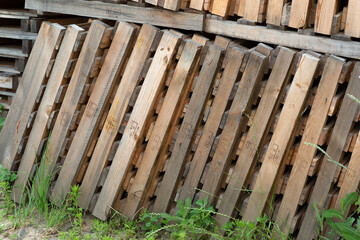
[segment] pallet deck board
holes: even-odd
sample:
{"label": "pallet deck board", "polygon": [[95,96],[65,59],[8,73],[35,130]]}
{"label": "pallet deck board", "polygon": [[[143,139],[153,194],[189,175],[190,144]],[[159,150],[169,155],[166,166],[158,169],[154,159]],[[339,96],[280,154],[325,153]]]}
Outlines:
{"label": "pallet deck board", "polygon": [[305,144],[309,143],[317,144],[319,137],[320,139],[321,132],[326,122],[328,110],[331,103],[330,99],[334,98],[338,85],[338,81],[344,64],[344,60],[333,56],[328,58],[327,62],[324,68],[324,73],[318,88],[304,132],[296,158],[295,163],[291,172],[285,193],[283,197],[277,217],[276,222],[279,226],[280,230],[287,232],[295,216],[297,208],[297,203],[300,201],[302,190],[305,186],[308,173],[313,159],[314,159],[317,150],[315,147]]}
{"label": "pallet deck board", "polygon": [[256,221],[256,218],[262,215],[269,198],[272,194],[274,182],[278,173],[281,169],[283,164],[283,158],[287,150],[289,141],[291,140],[299,115],[303,110],[303,106],[314,78],[315,71],[319,62],[319,59],[308,54],[304,54],[300,59],[299,66],[295,75],[286,99],[276,127],[264,159],[253,189],[251,193],[249,201],[243,217],[245,221]]}
{"label": "pallet deck board", "polygon": [[128,171],[137,146],[142,139],[147,119],[155,104],[156,97],[157,97],[164,82],[165,74],[172,62],[180,41],[180,37],[168,31],[165,31],[160,42],[152,63],[143,84],[126,128],[117,151],[114,158],[108,175],[106,179],[98,200],[93,211],[93,215],[101,219],[106,219],[112,206],[115,201],[119,191]]}
{"label": "pallet deck board", "polygon": [[74,137],[74,141],[78,143],[77,145],[72,144],[68,152],[63,166],[61,170],[52,194],[53,198],[58,199],[65,195],[75,180],[77,171],[83,161],[93,139],[99,124],[102,115],[111,93],[119,77],[120,72],[124,65],[130,53],[136,31],[136,27],[124,22],[120,22],[115,33],[111,46],[106,56],[100,72],[95,83],[94,88],[89,99],[83,116],[80,122]]}
{"label": "pallet deck board", "polygon": [[[327,149],[328,154],[334,162],[339,162],[347,137],[359,108],[359,104],[348,96],[349,94],[354,96],[359,99],[360,97],[360,83],[359,79],[360,71],[360,63],[357,62],[352,73],[348,88],[347,88],[344,99],[339,112]],[[325,161],[323,161],[312,193],[309,204],[312,207],[316,201],[318,209],[323,209],[325,203],[326,197],[329,193],[334,174],[338,166],[324,158]],[[301,227],[299,232],[298,239],[309,239],[317,235],[316,227],[316,223],[314,218],[315,214],[314,208],[307,208],[304,218],[304,223]]]}
{"label": "pallet deck board", "polygon": [[219,47],[212,45],[209,48],[197,80],[193,94],[188,106],[182,125],[179,131],[175,146],[168,164],[169,166],[164,176],[163,181],[167,184],[162,184],[157,195],[153,211],[158,212],[166,212],[170,205],[174,193],[174,189],[178,183],[181,174],[184,167],[184,163],[191,148],[191,143],[193,140],[204,110],[206,101],[209,96],[217,73],[220,67],[220,63],[222,62],[223,51]]}

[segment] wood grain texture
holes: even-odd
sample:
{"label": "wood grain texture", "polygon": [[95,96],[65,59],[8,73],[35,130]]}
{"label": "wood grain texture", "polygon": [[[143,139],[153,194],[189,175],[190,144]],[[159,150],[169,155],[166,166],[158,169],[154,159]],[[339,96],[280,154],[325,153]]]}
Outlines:
{"label": "wood grain texture", "polygon": [[212,5],[211,13],[224,17],[227,16],[230,7],[231,1],[232,0],[213,0]]}
{"label": "wood grain texture", "polygon": [[287,184],[286,190],[281,203],[279,211],[277,215],[276,221],[281,231],[286,234],[288,233],[296,213],[297,207],[300,200],[303,189],[305,186],[309,170],[316,153],[317,149],[304,143],[310,143],[317,144],[320,138],[322,130],[326,122],[329,109],[331,104],[331,100],[335,95],[337,89],[338,83],[344,64],[344,60],[331,55],[327,60],[324,70],[310,113],[301,141],[299,149],[296,155],[296,159]]}
{"label": "wood grain texture", "polygon": [[179,199],[184,202],[188,196],[192,201],[195,193],[195,188],[197,188],[210,151],[216,136],[216,132],[219,127],[221,120],[229,99],[232,90],[236,80],[237,80],[240,73],[240,68],[246,53],[242,50],[232,46],[229,50],[228,62],[218,87],[217,93],[214,99],[208,119],[203,129],[202,134],[191,163],[190,168],[181,191]]}
{"label": "wood grain texture", "polygon": [[[349,94],[354,96],[359,99],[360,97],[360,83],[359,79],[360,73],[360,63],[357,62],[351,75],[351,78],[344,97],[329,143],[326,151],[334,162],[339,162],[341,156],[349,133],[359,109],[359,104],[348,96]],[[310,199],[309,206],[314,206],[315,202],[318,209],[323,209],[325,202],[330,190],[332,181],[337,168],[336,164],[324,158]],[[298,239],[310,239],[316,236],[317,232],[316,228],[317,224],[315,215],[315,211],[313,207],[308,207],[305,213],[304,220],[299,232]]]}
{"label": "wood grain texture", "polygon": [[316,14],[315,21],[314,31],[318,33],[330,35],[331,34],[333,19],[338,7],[338,0],[319,0],[317,4]]}
{"label": "wood grain texture", "polygon": [[271,24],[279,26],[281,25],[281,21],[282,17],[283,9],[284,6],[287,1],[285,0],[268,0],[268,4],[266,18],[266,22],[267,24]]}
{"label": "wood grain texture", "polygon": [[180,7],[181,1],[182,0],[165,0],[164,4],[164,8],[167,9],[173,10],[174,11],[178,11]]}
{"label": "wood grain texture", "polygon": [[47,123],[50,117],[50,113],[54,110],[56,97],[62,83],[67,66],[74,54],[73,50],[78,38],[79,34],[85,30],[75,25],[72,25],[68,27],[58,53],[43,96],[34,122],[28,139],[28,143],[23,154],[21,163],[18,170],[18,176],[14,184],[16,186],[13,190],[12,194],[16,201],[20,201],[23,187],[26,185],[29,179],[29,175],[38,156],[37,153],[42,141],[46,137],[47,129]]}
{"label": "wood grain texture", "polygon": [[66,157],[55,186],[52,193],[53,199],[60,200],[64,197],[69,190],[76,177],[78,170],[82,164],[88,150],[93,139],[99,124],[100,118],[109,99],[111,92],[119,78],[119,75],[131,51],[136,32],[136,28],[128,23],[120,22],[114,35],[114,37],[98,76],[81,120],[78,127],[71,145]]}
{"label": "wood grain texture", "polygon": [[301,35],[291,31],[280,31],[260,26],[250,26],[236,23],[232,21],[223,21],[211,19],[205,19],[205,32],[243,39],[260,42],[268,43],[302,49],[306,49],[324,53],[332,54],[351,58],[360,59],[360,43],[355,41],[341,41],[330,39],[325,37]]}
{"label": "wood grain texture", "polygon": [[221,186],[222,181],[226,175],[227,168],[231,159],[234,148],[238,145],[241,128],[246,124],[248,119],[246,114],[249,114],[252,101],[255,96],[255,89],[258,88],[263,76],[267,59],[264,55],[263,55],[255,51],[250,54],[243,76],[241,78],[240,83],[229,111],[224,128],[220,136],[220,139],[211,163],[210,168],[200,194],[200,199],[204,200],[207,196],[209,204],[215,201],[215,196],[218,196],[218,192]]}
{"label": "wood grain texture", "polygon": [[358,38],[360,37],[360,28],[358,24],[359,23],[360,15],[360,10],[359,12],[360,6],[360,2],[356,0],[349,0],[348,4],[346,17],[345,34],[346,35]]}
{"label": "wood grain texture", "polygon": [[87,35],[82,49],[68,87],[56,121],[51,136],[48,157],[48,166],[50,173],[58,159],[74,114],[89,75],[91,71],[91,67],[95,58],[95,56],[104,34],[108,26],[102,22],[95,19],[92,23]]}
{"label": "wood grain texture", "polygon": [[280,101],[290,77],[291,69],[293,66],[293,61],[295,54],[295,52],[289,49],[281,47],[270,76],[268,80],[263,94],[257,110],[257,113],[252,121],[249,133],[246,137],[244,146],[241,150],[236,164],[231,176],[230,180],[219,207],[218,211],[225,215],[217,215],[216,218],[220,223],[225,224],[233,214],[239,200],[240,194],[242,193],[240,189],[247,188],[244,185],[249,173],[257,161],[258,153],[262,151],[269,129],[274,118],[275,110],[279,107]]}
{"label": "wood grain texture", "polygon": [[141,29],[138,37],[134,46],[135,46],[129,59],[119,86],[110,109],[103,128],[96,145],[89,163],[88,169],[85,174],[81,187],[87,189],[91,189],[87,192],[83,191],[81,195],[85,199],[81,201],[81,206],[87,209],[91,197],[95,190],[96,185],[107,160],[112,146],[124,116],[133,92],[140,78],[145,63],[149,57],[151,48],[154,43],[156,36],[159,32],[157,28],[144,24]]}
{"label": "wood grain texture", "polygon": [[204,0],[191,0],[190,3],[190,8],[191,8],[201,11],[203,10],[204,2]]}
{"label": "wood grain texture", "polygon": [[180,12],[174,12],[163,9],[146,7],[137,7],[124,4],[112,4],[95,1],[71,0],[27,0],[25,7],[29,9],[33,9],[42,11],[85,16],[96,18],[107,19],[132,22],[137,23],[154,24],[152,25],[191,30],[198,31],[202,31],[204,16],[203,14],[199,14]]}
{"label": "wood grain texture", "polygon": [[142,205],[150,183],[151,177],[156,169],[156,164],[162,150],[169,141],[168,136],[172,124],[176,119],[179,106],[182,106],[192,81],[191,77],[195,68],[196,63],[199,57],[199,53],[202,46],[191,40],[186,42],[185,46],[176,68],[159,114],[149,140],[143,156],[141,165],[140,165],[136,174],[135,179],[131,187],[126,200],[121,209],[124,215],[130,218],[134,217]]}
{"label": "wood grain texture", "polygon": [[98,200],[93,211],[93,215],[101,219],[106,219],[110,209],[114,202],[123,183],[138,144],[143,140],[143,135],[146,125],[145,123],[155,104],[155,101],[164,83],[165,74],[173,60],[175,54],[180,41],[180,37],[168,31],[164,32],[164,33],[149,70],[147,74],[131,115],[127,126],[123,135],[118,149],[113,160],[109,173],[106,179]]}
{"label": "wood grain texture", "polygon": [[168,166],[162,181],[166,184],[161,185],[155,201],[153,211],[156,212],[166,212],[171,204],[176,187],[183,170],[185,161],[191,148],[191,144],[193,140],[200,122],[205,106],[205,104],[210,94],[216,75],[220,68],[223,56],[223,50],[214,45],[211,45],[208,50],[201,70],[199,75],[182,124],[178,134],[172,154],[169,160]]}
{"label": "wood grain texture", "polygon": [[52,24],[48,22],[44,22],[39,32],[38,38],[35,42],[32,52],[29,57],[28,62],[24,70],[22,79],[18,87],[17,92],[12,102],[12,106],[8,114],[1,132],[0,135],[0,157],[2,166],[10,170],[15,159],[16,154],[26,128],[30,115],[33,110],[38,93],[39,92],[47,70],[50,61],[54,53],[55,47],[58,42],[60,35],[64,28],[56,24]]}
{"label": "wood grain texture", "polygon": [[261,1],[262,0],[246,0],[244,12],[244,18],[249,21],[253,22],[257,22],[258,20]]}
{"label": "wood grain texture", "polygon": [[315,72],[319,63],[319,59],[308,54],[304,54],[301,58],[295,75],[283,107],[268,149],[266,153],[259,173],[257,178],[246,209],[244,214],[243,219],[247,221],[256,221],[256,218],[262,215],[268,200],[272,193],[275,180],[279,171],[281,172],[282,166],[284,162],[282,161],[292,137],[299,115],[303,110],[303,106],[308,93],[313,81]]}
{"label": "wood grain texture", "polygon": [[291,9],[289,22],[288,26],[294,28],[301,28],[306,26],[308,20],[309,12],[310,0],[293,0],[291,5]]}

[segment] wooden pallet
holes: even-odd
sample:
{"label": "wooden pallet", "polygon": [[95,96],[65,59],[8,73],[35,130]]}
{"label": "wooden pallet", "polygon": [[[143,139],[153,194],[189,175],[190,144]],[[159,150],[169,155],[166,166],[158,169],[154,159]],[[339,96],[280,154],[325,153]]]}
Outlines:
{"label": "wooden pallet", "polygon": [[[335,56],[306,51],[297,52],[291,49],[228,39],[220,36],[208,39],[198,35],[184,35],[174,30],[161,30],[146,24],[139,26],[119,21],[115,26],[96,20],[81,27],[74,25],[64,28],[57,24],[43,23],[23,75],[23,82],[16,93],[8,94],[17,108],[11,109],[0,136],[0,153],[3,165],[19,172],[13,196],[19,201],[23,187],[36,176],[41,157],[50,157],[47,171],[54,174],[51,195],[55,203],[63,199],[73,184],[80,184],[81,193],[78,203],[98,218],[107,219],[112,208],[133,219],[145,208],[155,212],[173,212],[178,201],[184,201],[188,196],[194,204],[198,199],[208,199],[223,216],[215,217],[223,224],[233,216],[253,221],[265,212],[285,233],[295,233],[300,229],[298,237],[311,238],[317,234],[313,231],[312,208],[314,201],[324,207],[339,207],[339,198],[354,190],[359,180],[357,176],[335,167],[315,148],[304,143],[309,142],[328,150],[332,158],[356,172],[360,116],[357,105],[346,94],[357,94],[358,62],[348,61]],[[48,51],[39,51],[43,45],[49,46]],[[47,39],[47,31],[57,38]],[[342,146],[334,145],[339,136]]]}

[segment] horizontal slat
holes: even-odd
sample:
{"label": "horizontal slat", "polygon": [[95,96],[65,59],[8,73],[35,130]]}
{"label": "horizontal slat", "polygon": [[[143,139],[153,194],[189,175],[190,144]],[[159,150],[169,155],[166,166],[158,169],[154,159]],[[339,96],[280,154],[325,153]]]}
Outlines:
{"label": "horizontal slat", "polygon": [[18,58],[25,58],[29,55],[22,52],[22,48],[21,46],[11,45],[0,45],[0,55],[1,57]]}
{"label": "horizontal slat", "polygon": [[37,36],[37,33],[25,32],[23,30],[22,32],[20,28],[12,27],[0,27],[0,37],[3,38],[17,39],[26,40],[35,40]]}
{"label": "horizontal slat", "polygon": [[0,9],[0,18],[17,19],[28,19],[31,17],[37,17],[37,14],[33,13],[32,12],[28,10],[18,9]]}

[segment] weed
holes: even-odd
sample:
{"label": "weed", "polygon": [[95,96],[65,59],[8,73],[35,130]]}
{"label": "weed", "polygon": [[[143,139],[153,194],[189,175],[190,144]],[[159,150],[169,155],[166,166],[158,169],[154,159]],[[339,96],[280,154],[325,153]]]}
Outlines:
{"label": "weed", "polygon": [[[5,122],[5,118],[1,117],[0,118],[0,133],[3,127]],[[0,116],[2,112],[3,105],[0,104]]]}

